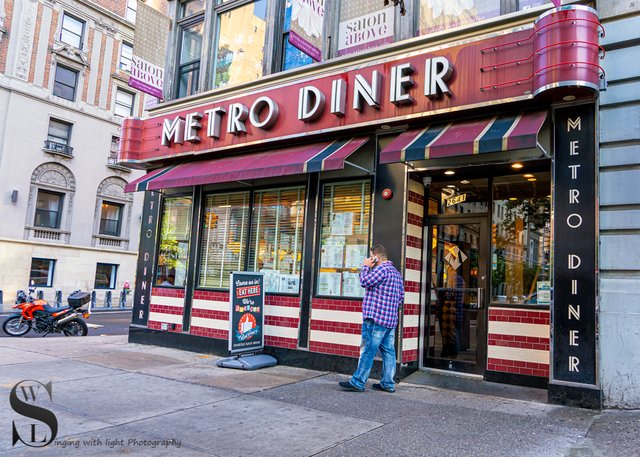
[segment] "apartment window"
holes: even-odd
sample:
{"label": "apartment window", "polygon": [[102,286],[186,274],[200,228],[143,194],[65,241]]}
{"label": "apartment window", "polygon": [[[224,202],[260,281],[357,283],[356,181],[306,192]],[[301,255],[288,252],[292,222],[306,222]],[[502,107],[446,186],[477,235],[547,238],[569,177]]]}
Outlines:
{"label": "apartment window", "polygon": [[112,136],[111,139],[111,143],[108,161],[108,164],[110,164],[114,165],[118,163],[118,158],[120,138],[117,136]]}
{"label": "apartment window", "polygon": [[498,16],[502,14],[501,7],[501,0],[449,0],[445,1],[435,0],[419,0],[418,11],[419,16],[418,21],[418,31],[417,35],[423,35],[465,25]]}
{"label": "apartment window", "polygon": [[133,46],[127,42],[123,42],[121,46],[121,50],[119,66],[120,69],[126,71],[130,71],[131,69],[133,50]]}
{"label": "apartment window", "polygon": [[155,285],[185,287],[188,262],[189,242],[191,230],[191,213],[192,201],[191,197],[171,197],[164,200],[158,260]]}
{"label": "apartment window", "polygon": [[53,89],[53,95],[66,99],[74,102],[75,98],[78,76],[78,72],[69,68],[62,66],[58,64],[56,67],[54,84]]}
{"label": "apartment window", "polygon": [[65,13],[63,13],[62,26],[60,37],[60,41],[66,43],[79,49],[82,49],[83,35],[85,22],[78,19]]}
{"label": "apartment window", "polygon": [[180,8],[180,17],[182,18],[189,17],[204,11],[205,1],[203,0],[189,0],[181,3]]}
{"label": "apartment window", "polygon": [[45,149],[68,154],[71,154],[72,150],[70,143],[72,124],[51,118],[49,124],[47,138],[45,142]]}
{"label": "apartment window", "polygon": [[39,188],[36,202],[36,206],[34,222],[34,226],[39,227],[43,227],[56,229],[60,228],[64,196],[61,194],[40,189]]}
{"label": "apartment window", "polygon": [[359,283],[359,272],[363,259],[368,256],[369,246],[370,192],[370,180],[341,183],[324,184],[323,189],[322,222],[321,237],[321,249],[319,257],[319,271],[316,291],[319,296],[336,296],[359,297],[363,296],[364,292]]}
{"label": "apartment window", "polygon": [[125,19],[133,23],[135,23],[136,19],[137,7],[137,0],[127,0],[127,5],[125,15]]}
{"label": "apartment window", "polygon": [[245,258],[246,242],[249,226],[249,192],[208,195],[205,202],[203,241],[200,257],[200,268],[198,285],[202,287],[229,288],[229,276],[232,271],[245,271]]}
{"label": "apartment window", "polygon": [[52,259],[32,258],[29,283],[37,287],[52,287],[54,270],[56,261]]}
{"label": "apartment window", "polygon": [[105,235],[117,237],[120,236],[121,228],[123,205],[111,202],[103,201],[101,207],[101,214],[99,232],[100,235]]}
{"label": "apartment window", "polygon": [[118,88],[116,91],[114,113],[116,116],[125,117],[133,115],[133,108],[134,104],[135,96],[134,94]]}
{"label": "apartment window", "polygon": [[94,286],[95,289],[115,289],[116,285],[116,282],[118,265],[113,264],[97,263],[96,268],[96,272]]}
{"label": "apartment window", "polygon": [[251,2],[228,2],[229,4],[238,3],[237,7],[228,10],[226,4],[219,5],[216,12],[217,18],[216,54],[214,60],[214,88],[218,88],[252,81],[263,75],[264,50],[267,28],[266,12],[268,0],[258,0]]}
{"label": "apartment window", "polygon": [[300,289],[300,276],[302,260],[302,250],[305,192],[305,187],[259,191],[255,192],[252,213],[252,220],[249,250],[249,262],[248,271],[258,271],[264,273],[265,291],[298,294]]}
{"label": "apartment window", "polygon": [[[359,52],[393,42],[394,38],[394,20],[396,8],[392,6],[384,6],[383,2],[373,2],[369,0],[351,0],[347,2],[340,2],[337,52],[338,56]],[[439,3],[450,3],[441,0]]]}
{"label": "apartment window", "polygon": [[178,98],[194,94],[198,91],[199,86],[200,62],[202,49],[203,21],[203,15],[201,15],[193,21],[180,27],[180,48],[178,60],[178,85],[177,96]]}

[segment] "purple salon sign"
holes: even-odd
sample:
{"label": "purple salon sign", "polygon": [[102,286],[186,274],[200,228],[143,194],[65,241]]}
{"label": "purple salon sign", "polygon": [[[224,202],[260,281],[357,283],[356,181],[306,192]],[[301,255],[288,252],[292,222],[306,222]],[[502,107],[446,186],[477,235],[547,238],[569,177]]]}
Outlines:
{"label": "purple salon sign", "polygon": [[160,99],[163,99],[163,86],[164,70],[137,56],[133,55],[129,82],[129,86]]}

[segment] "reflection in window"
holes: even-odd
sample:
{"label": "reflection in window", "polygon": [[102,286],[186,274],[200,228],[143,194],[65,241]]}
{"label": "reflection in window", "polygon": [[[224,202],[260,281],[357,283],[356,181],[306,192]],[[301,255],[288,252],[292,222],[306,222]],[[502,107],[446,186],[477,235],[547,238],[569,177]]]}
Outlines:
{"label": "reflection in window", "polygon": [[219,88],[231,85],[252,81],[263,75],[263,61],[266,31],[266,14],[267,0],[258,0],[225,12],[218,15],[218,34],[216,38],[217,48],[214,75],[214,88]]}
{"label": "reflection in window", "polygon": [[162,218],[158,261],[155,284],[159,285],[185,287],[188,261],[192,197],[172,197],[165,199]]}
{"label": "reflection in window", "polygon": [[299,293],[302,256],[302,249],[305,193],[304,187],[255,192],[252,220],[249,271],[259,271],[265,273],[265,292]]}
{"label": "reflection in window", "polygon": [[359,283],[359,270],[365,257],[369,255],[370,180],[324,185],[323,192],[321,244],[319,272],[317,283],[317,295],[327,295],[358,297],[363,296],[364,292]]}
{"label": "reflection in window", "polygon": [[352,0],[347,2],[340,2],[339,27],[337,54],[342,55],[350,54],[378,47],[394,41],[394,28],[395,6],[385,6],[383,2],[373,2],[369,0]]}
{"label": "reflection in window", "polygon": [[198,91],[199,84],[200,64],[202,45],[203,22],[201,21],[192,25],[182,27],[181,38],[180,53],[178,61],[178,98],[194,94]]}
{"label": "reflection in window", "polygon": [[119,204],[103,201],[101,211],[101,216],[99,230],[99,234],[111,236],[120,236],[122,213],[123,206]]}
{"label": "reflection in window", "polygon": [[492,282],[492,302],[502,303],[550,305],[551,266],[550,261],[551,229],[550,220],[551,197],[550,192],[550,173],[536,173],[496,178],[494,182],[494,197],[492,223],[492,256],[491,260]]}
{"label": "reflection in window", "polygon": [[32,258],[29,283],[36,287],[52,287],[55,262],[57,261],[50,259]]}
{"label": "reflection in window", "polygon": [[423,35],[464,25],[501,15],[501,0],[419,0],[419,10],[418,35]]}
{"label": "reflection in window", "polygon": [[200,253],[200,268],[198,285],[202,287],[223,288],[229,288],[230,273],[234,271],[245,271],[246,236],[248,232],[249,210],[249,192],[227,194],[211,195],[206,197],[204,214],[203,243]]}
{"label": "reflection in window", "polygon": [[292,0],[288,0],[286,3],[284,23],[283,26],[283,57],[282,70],[287,70],[311,64],[314,60],[310,56],[301,50],[293,46],[289,41],[289,34],[291,26]]}

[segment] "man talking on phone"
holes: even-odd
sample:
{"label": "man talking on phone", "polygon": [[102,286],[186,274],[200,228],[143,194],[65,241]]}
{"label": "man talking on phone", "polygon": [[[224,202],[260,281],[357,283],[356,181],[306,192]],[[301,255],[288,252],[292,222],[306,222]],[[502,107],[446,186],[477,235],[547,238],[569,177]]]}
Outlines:
{"label": "man talking on phone", "polygon": [[371,370],[376,353],[380,350],[382,357],[382,375],[381,382],[371,385],[374,390],[389,392],[395,392],[394,378],[396,366],[396,354],[394,345],[395,335],[395,330],[398,324],[398,309],[404,298],[404,292],[403,279],[400,273],[388,259],[387,252],[383,245],[378,244],[371,249],[369,258],[365,258],[360,274],[360,284],[365,290],[362,306],[363,319],[360,355],[358,366],[350,381],[342,381],[338,383],[344,390],[358,392],[363,391]]}

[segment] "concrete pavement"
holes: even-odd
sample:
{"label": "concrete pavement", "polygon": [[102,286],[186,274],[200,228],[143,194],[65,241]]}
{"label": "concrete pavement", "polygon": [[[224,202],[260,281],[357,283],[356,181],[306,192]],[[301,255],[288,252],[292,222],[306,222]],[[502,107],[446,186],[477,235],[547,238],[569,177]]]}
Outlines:
{"label": "concrete pavement", "polygon": [[[474,394],[403,382],[394,394],[372,391],[369,387],[365,393],[342,392],[336,384],[346,376],[282,366],[247,372],[215,367],[216,357],[164,348],[129,344],[126,336],[97,336],[81,338],[31,339],[0,339],[0,455],[133,455],[306,456],[596,456],[639,455],[640,411],[591,411],[486,395]],[[23,416],[10,407],[10,392],[15,384],[26,379],[52,383],[52,401],[42,389],[35,404],[54,412],[59,428],[55,441],[43,448],[33,449],[19,442],[12,447],[12,421],[24,441],[48,439],[50,430],[46,424]],[[37,430],[30,428],[35,421]]]}

